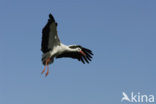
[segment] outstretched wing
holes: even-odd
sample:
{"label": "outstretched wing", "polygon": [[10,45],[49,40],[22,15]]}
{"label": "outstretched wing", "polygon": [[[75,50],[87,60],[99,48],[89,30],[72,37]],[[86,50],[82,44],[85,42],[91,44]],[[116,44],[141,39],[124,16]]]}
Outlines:
{"label": "outstretched wing", "polygon": [[81,46],[73,45],[75,46],[71,46],[68,48],[74,48],[78,47],[82,49],[81,50],[86,54],[84,55],[83,55],[79,52],[64,52],[56,57],[57,58],[67,57],[68,58],[78,59],[80,61],[85,64],[85,62],[89,63],[90,60],[91,62],[92,56],[93,54],[91,50],[88,49]]}
{"label": "outstretched wing", "polygon": [[49,13],[49,18],[48,22],[45,26],[42,31],[42,37],[41,50],[44,54],[45,53],[51,50],[53,50],[53,47],[60,44],[60,41],[58,37],[57,30],[57,23],[56,23],[54,18],[51,13],[50,15]]}

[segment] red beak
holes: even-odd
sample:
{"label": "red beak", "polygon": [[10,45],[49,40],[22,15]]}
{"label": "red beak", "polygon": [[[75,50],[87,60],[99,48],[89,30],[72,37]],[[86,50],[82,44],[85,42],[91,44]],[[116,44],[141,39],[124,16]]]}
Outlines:
{"label": "red beak", "polygon": [[86,56],[86,54],[82,51],[79,52],[83,55]]}

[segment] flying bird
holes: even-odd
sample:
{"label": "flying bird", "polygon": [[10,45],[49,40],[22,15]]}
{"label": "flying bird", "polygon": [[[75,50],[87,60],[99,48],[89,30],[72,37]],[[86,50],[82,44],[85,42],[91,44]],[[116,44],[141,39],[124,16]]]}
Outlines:
{"label": "flying bird", "polygon": [[91,50],[83,47],[79,45],[68,45],[68,46],[64,44],[61,43],[59,37],[58,38],[57,27],[57,23],[52,15],[53,14],[49,14],[49,18],[47,24],[45,26],[42,30],[42,35],[41,50],[43,54],[42,55],[42,62],[44,66],[44,68],[42,72],[41,73],[42,75],[45,71],[47,67],[47,71],[45,75],[46,77],[49,73],[49,64],[53,63],[55,57],[56,59],[58,58],[70,58],[77,59],[77,60],[82,62],[83,64],[88,63],[91,61],[93,54]]}

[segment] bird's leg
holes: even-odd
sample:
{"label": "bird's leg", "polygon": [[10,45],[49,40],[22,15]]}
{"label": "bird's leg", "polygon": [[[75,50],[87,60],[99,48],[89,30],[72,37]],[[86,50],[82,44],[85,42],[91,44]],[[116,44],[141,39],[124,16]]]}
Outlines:
{"label": "bird's leg", "polygon": [[[46,67],[47,66],[49,61],[50,61],[50,59],[49,57],[46,61],[46,65],[44,67],[43,71],[41,73],[42,75],[45,71]],[[49,68],[48,67],[48,69],[49,69]]]}
{"label": "bird's leg", "polygon": [[49,66],[47,66],[47,71],[45,75],[47,78],[47,76],[49,73]]}
{"label": "bird's leg", "polygon": [[45,75],[46,77],[49,73],[49,65],[48,64],[50,60],[50,59],[49,57],[46,61],[47,71]]}
{"label": "bird's leg", "polygon": [[41,75],[45,72],[46,66],[45,64],[43,71],[42,70]]}

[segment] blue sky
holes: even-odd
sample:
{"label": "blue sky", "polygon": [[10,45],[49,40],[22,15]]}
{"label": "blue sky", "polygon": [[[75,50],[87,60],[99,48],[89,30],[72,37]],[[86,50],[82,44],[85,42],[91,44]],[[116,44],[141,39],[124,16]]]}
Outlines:
{"label": "blue sky", "polygon": [[[155,75],[156,71],[156,34],[156,1],[152,0],[93,0],[50,0],[35,0],[37,1],[27,0],[23,1],[19,0],[0,0],[0,29],[0,45],[1,49],[0,54],[0,103],[3,104],[116,104],[121,103],[122,91],[128,93],[132,92],[144,94],[151,94],[156,95],[156,85],[155,81],[156,77]],[[43,68],[41,61],[41,53],[40,49],[41,41],[42,29],[47,22],[49,12],[52,13],[58,23],[58,32],[60,39],[63,43],[68,45],[73,44],[79,44],[92,50],[94,54],[93,62],[84,65],[76,60],[68,59],[60,59],[55,61],[50,67],[50,75],[46,78],[40,78],[40,74]]]}

